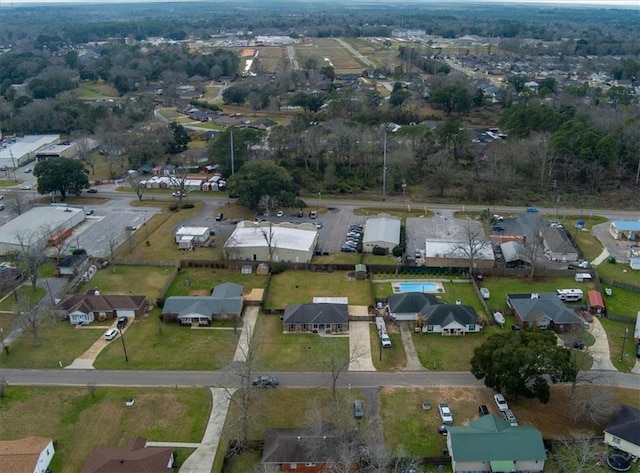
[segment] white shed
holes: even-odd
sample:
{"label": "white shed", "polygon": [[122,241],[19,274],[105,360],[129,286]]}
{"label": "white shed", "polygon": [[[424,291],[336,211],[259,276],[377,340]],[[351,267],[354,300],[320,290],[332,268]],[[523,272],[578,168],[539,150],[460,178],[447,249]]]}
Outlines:
{"label": "white shed", "polygon": [[183,238],[188,237],[192,237],[191,241],[194,244],[204,244],[208,240],[209,236],[210,229],[207,227],[198,227],[182,226],[176,231],[175,236],[175,242],[180,244]]}

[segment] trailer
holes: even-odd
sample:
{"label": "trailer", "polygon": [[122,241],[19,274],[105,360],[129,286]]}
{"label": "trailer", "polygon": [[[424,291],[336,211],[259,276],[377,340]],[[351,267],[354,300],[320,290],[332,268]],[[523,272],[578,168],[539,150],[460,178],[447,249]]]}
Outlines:
{"label": "trailer", "polygon": [[386,329],[386,325],[384,321],[383,317],[376,317],[376,326],[381,342],[382,347],[387,348],[391,347],[391,341]]}

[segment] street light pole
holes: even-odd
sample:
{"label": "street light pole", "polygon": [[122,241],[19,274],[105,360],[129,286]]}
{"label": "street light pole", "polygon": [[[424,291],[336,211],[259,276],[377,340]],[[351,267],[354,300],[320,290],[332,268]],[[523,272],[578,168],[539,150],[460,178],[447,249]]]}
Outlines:
{"label": "street light pole", "polygon": [[321,203],[321,192],[318,192],[318,212],[320,211]]}
{"label": "street light pole", "polygon": [[403,198],[405,206],[405,211],[407,210],[406,191],[407,184],[405,179],[404,178],[402,184]]}
{"label": "street light pole", "polygon": [[623,341],[620,359],[620,362],[624,361],[623,360],[625,345],[629,330],[628,328],[625,328],[625,333],[623,337]]}
{"label": "street light pole", "polygon": [[387,133],[386,128],[384,132],[383,151],[383,191],[382,200],[385,201],[386,199],[386,185],[387,163]]}
{"label": "street light pole", "polygon": [[128,362],[128,358],[126,348],[126,347],[122,329],[118,329],[122,343],[126,362]]}

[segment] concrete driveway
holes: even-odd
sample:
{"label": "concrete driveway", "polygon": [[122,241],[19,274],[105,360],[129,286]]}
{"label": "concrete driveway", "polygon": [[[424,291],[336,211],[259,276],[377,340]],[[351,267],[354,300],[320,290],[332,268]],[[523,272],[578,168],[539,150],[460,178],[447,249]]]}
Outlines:
{"label": "concrete driveway", "polygon": [[350,353],[359,355],[351,360],[348,369],[350,371],[376,371],[372,361],[369,329],[370,323],[365,321],[354,321],[349,324],[349,347]]}
{"label": "concrete driveway", "polygon": [[589,331],[594,337],[595,341],[594,345],[589,348],[589,353],[593,358],[593,363],[592,370],[601,370],[616,371],[616,369],[611,361],[607,334],[598,318],[594,317],[593,322],[590,324]]}

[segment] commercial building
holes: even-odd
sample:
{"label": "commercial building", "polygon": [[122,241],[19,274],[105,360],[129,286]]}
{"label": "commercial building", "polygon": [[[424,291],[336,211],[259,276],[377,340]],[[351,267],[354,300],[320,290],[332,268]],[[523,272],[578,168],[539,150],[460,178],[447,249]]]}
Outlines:
{"label": "commercial building", "polygon": [[0,168],[9,168],[14,169],[34,160],[38,152],[52,145],[60,143],[60,135],[28,135],[20,138],[8,138],[0,141]]}
{"label": "commercial building", "polygon": [[400,219],[388,217],[379,217],[377,218],[371,218],[367,219],[364,231],[363,242],[363,252],[367,252],[371,253],[375,247],[381,247],[387,249],[389,253],[400,243],[400,230],[401,226]]}

